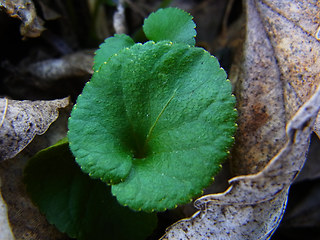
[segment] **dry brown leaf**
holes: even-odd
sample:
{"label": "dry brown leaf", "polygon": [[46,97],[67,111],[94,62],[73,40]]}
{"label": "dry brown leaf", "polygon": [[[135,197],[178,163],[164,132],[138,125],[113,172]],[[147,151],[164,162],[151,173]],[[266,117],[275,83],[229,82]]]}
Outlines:
{"label": "dry brown leaf", "polygon": [[281,148],[285,142],[285,125],[302,105],[314,92],[320,81],[320,46],[319,37],[320,15],[320,1],[310,0],[299,1],[295,0],[275,1],[267,0],[246,0],[246,15],[247,19],[246,32],[246,39],[240,64],[234,72],[238,72],[235,90],[238,102],[239,119],[238,123],[239,127],[232,159],[232,169],[235,175],[239,175],[259,172]]}
{"label": "dry brown leaf", "polygon": [[308,148],[308,139],[312,131],[313,125],[320,109],[320,86],[314,95],[301,107],[297,113],[287,125],[286,129],[287,141],[285,145],[271,161],[261,172],[251,175],[235,177],[229,181],[231,185],[224,193],[208,195],[202,197],[196,200],[195,205],[200,210],[190,218],[179,221],[170,227],[162,240],[169,239],[191,239],[195,240],[212,239],[232,239],[236,240],[245,239],[269,239],[272,234],[278,225],[284,212],[289,188],[291,184],[301,169],[305,161],[305,154]]}
{"label": "dry brown leaf", "polygon": [[24,101],[12,100],[1,98],[0,101],[0,161],[11,158],[18,154],[21,151],[31,142],[35,135],[41,135],[47,130],[51,123],[55,121],[59,115],[58,109],[68,106],[69,102],[69,98],[46,101],[30,101],[26,100]]}
{"label": "dry brown leaf", "polygon": [[255,0],[246,0],[245,5],[246,9],[246,37],[238,67],[233,67],[233,80],[238,101],[239,121],[239,130],[236,137],[236,144],[232,156],[232,169],[235,175],[253,174],[237,177],[230,180],[231,187],[224,193],[204,196],[195,202],[195,206],[200,210],[190,218],[178,222],[170,227],[163,239],[268,239],[278,225],[284,212],[290,184],[299,172],[305,160],[305,155],[308,148],[308,140],[320,107],[320,90],[299,110],[302,105],[314,94],[320,81],[320,64],[319,54],[320,50],[319,35],[320,17],[319,13],[320,5],[318,1],[305,1],[287,0],[283,1]]}
{"label": "dry brown leaf", "polygon": [[67,130],[67,120],[70,114],[71,106],[60,110],[58,119],[49,127],[45,134],[38,136],[18,155],[8,161],[4,161],[0,162],[0,175],[2,182],[1,193],[7,205],[8,211],[8,216],[13,234],[17,240],[65,240],[69,239],[65,234],[61,233],[52,225],[48,223],[44,215],[40,213],[39,209],[33,204],[26,191],[25,185],[23,181],[23,170],[30,157],[34,156],[39,151],[54,144],[59,140],[66,136]]}
{"label": "dry brown leaf", "polygon": [[40,36],[40,35],[45,28],[43,26],[44,23],[42,19],[37,16],[34,4],[31,0],[14,0],[8,1],[4,0],[0,0],[0,7],[2,7],[6,9],[7,14],[8,14],[12,17],[19,18],[22,22],[20,29],[21,35],[25,37],[36,37]]}

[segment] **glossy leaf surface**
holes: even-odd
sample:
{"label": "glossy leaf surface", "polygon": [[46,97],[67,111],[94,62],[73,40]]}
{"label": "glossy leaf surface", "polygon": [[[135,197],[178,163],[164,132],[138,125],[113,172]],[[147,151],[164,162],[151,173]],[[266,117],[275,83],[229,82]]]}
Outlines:
{"label": "glossy leaf surface", "polygon": [[227,81],[225,72],[221,69],[217,60],[204,50],[184,44],[174,44],[165,40],[158,43],[149,42],[132,46],[121,51],[112,57],[95,72],[90,82],[86,85],[73,110],[69,122],[69,133],[70,147],[82,169],[92,177],[113,184],[112,191],[120,203],[127,205],[134,209],[150,211],[154,210],[161,211],[188,202],[212,181],[212,176],[218,172],[221,162],[227,155],[227,150],[233,142],[232,136],[235,130],[236,111],[234,109],[235,100],[231,93],[231,84]]}

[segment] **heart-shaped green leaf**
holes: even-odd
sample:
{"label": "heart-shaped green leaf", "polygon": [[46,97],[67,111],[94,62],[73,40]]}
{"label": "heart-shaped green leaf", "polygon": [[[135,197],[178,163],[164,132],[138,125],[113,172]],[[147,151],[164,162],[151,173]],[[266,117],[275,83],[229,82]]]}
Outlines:
{"label": "heart-shaped green leaf", "polygon": [[161,41],[157,43],[136,44],[130,48],[125,48],[111,58],[97,70],[78,98],[69,120],[69,133],[70,147],[82,169],[94,178],[113,184],[112,192],[123,205],[127,205],[134,209],[150,211],[154,210],[161,211],[188,202],[212,181],[212,176],[218,172],[222,160],[226,158],[228,148],[232,145],[237,113],[234,109],[235,99],[231,93],[231,84],[226,79],[226,73],[220,67],[218,61],[205,50],[184,44]]}
{"label": "heart-shaped green leaf", "polygon": [[168,40],[173,42],[177,42],[184,43],[194,46],[196,33],[195,28],[196,26],[192,19],[194,18],[188,13],[180,9],[176,8],[167,8],[163,9],[160,9],[156,12],[151,14],[144,22],[143,29],[148,39],[156,42],[164,40]]}
{"label": "heart-shaped green leaf", "polygon": [[143,239],[152,233],[152,231],[156,225],[156,215],[150,214],[135,212],[126,207],[121,206],[111,194],[110,189],[106,184],[98,180],[94,180],[80,170],[76,163],[69,149],[67,140],[66,139],[53,146],[41,151],[29,161],[24,173],[25,175],[24,179],[27,186],[27,190],[31,198],[45,215],[50,223],[55,225],[61,232],[65,232],[71,237],[80,240],[103,239],[119,239],[124,240],[139,239]]}

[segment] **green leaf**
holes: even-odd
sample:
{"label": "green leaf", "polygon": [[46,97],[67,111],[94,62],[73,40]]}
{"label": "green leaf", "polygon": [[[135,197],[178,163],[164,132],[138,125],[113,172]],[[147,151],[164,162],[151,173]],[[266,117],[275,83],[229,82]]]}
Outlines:
{"label": "green leaf", "polygon": [[227,151],[233,142],[233,135],[235,131],[235,121],[237,114],[234,108],[235,100],[231,93],[231,84],[226,79],[226,73],[220,67],[217,59],[204,50],[184,44],[162,41],[157,43],[149,42],[132,46],[121,51],[100,68],[86,85],[82,93],[78,98],[69,120],[69,133],[70,147],[82,169],[93,177],[113,184],[112,192],[122,204],[127,205],[134,209],[150,211],[154,210],[161,211],[189,202],[192,197],[201,194],[202,189],[208,185],[220,168],[220,164],[227,156]]}
{"label": "green leaf", "polygon": [[114,35],[116,36],[107,38],[99,47],[95,54],[96,54],[94,60],[94,64],[93,68],[95,71],[98,70],[101,65],[105,62],[113,55],[117,53],[121,50],[126,47],[130,47],[136,43],[128,36],[124,34],[116,34]]}
{"label": "green leaf", "polygon": [[121,206],[114,197],[110,194],[110,188],[100,181],[94,180],[80,170],[76,163],[68,147],[68,141],[65,139],[55,145],[39,152],[29,161],[24,173],[24,180],[26,184],[28,193],[34,202],[46,216],[49,222],[55,225],[61,232],[65,232],[71,237],[79,240],[100,239],[144,239],[151,234],[153,229],[156,225],[156,215],[150,214],[135,212],[126,207]]}
{"label": "green leaf", "polygon": [[173,42],[177,42],[184,43],[194,46],[196,33],[195,28],[196,26],[192,19],[194,18],[188,13],[180,9],[176,8],[167,8],[163,9],[159,9],[157,12],[151,14],[144,22],[143,29],[148,39],[156,42],[164,40],[168,40]]}

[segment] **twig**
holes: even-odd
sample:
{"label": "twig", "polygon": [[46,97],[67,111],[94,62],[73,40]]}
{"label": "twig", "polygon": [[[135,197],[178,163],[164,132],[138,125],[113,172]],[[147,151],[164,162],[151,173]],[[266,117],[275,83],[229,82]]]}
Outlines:
{"label": "twig", "polygon": [[4,107],[2,119],[0,124],[0,128],[1,128],[5,119],[6,114],[7,112],[8,104],[8,100],[9,99],[5,98],[5,107]]}
{"label": "twig", "polygon": [[113,23],[115,31],[117,34],[126,33],[127,31],[125,17],[124,4],[124,0],[119,0],[118,3],[117,7],[117,11],[115,13],[113,17]]}

